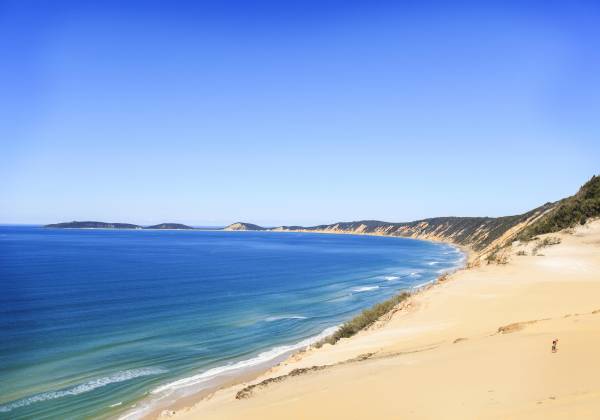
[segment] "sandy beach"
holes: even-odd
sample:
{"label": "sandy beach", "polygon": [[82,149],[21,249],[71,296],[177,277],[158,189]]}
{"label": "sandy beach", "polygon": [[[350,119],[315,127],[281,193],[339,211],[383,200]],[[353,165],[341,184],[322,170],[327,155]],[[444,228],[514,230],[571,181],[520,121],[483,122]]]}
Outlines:
{"label": "sandy beach", "polygon": [[[198,401],[188,400],[160,416],[179,419],[386,418],[427,419],[504,418],[596,418],[600,412],[600,365],[597,361],[600,345],[600,221],[595,221],[572,231],[543,235],[536,241],[513,245],[506,253],[508,262],[504,264],[485,264],[458,271],[445,280],[415,295],[369,329],[337,343],[299,353],[251,381],[220,390]],[[560,238],[560,243],[536,249],[544,238]],[[553,339],[558,339],[558,352],[552,353],[551,348]]]}

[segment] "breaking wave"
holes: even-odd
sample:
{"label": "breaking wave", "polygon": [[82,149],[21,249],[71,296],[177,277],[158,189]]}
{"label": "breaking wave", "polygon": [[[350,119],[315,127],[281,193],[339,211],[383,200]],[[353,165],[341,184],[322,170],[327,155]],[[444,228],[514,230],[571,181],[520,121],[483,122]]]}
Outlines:
{"label": "breaking wave", "polygon": [[298,315],[282,315],[280,316],[272,316],[265,318],[266,323],[267,322],[272,322],[276,321],[292,319],[295,320],[302,320],[307,319],[307,317]]}
{"label": "breaking wave", "polygon": [[355,292],[365,292],[379,289],[379,286],[361,286],[363,287],[358,287],[353,289],[352,291]]}
{"label": "breaking wave", "polygon": [[23,407],[35,403],[70,396],[78,395],[112,384],[126,381],[140,377],[167,373],[166,369],[158,367],[148,367],[146,368],[132,369],[118,372],[108,376],[98,378],[73,386],[73,387],[60,390],[46,392],[34,395],[18,400],[0,406],[0,412],[9,412],[17,408]]}

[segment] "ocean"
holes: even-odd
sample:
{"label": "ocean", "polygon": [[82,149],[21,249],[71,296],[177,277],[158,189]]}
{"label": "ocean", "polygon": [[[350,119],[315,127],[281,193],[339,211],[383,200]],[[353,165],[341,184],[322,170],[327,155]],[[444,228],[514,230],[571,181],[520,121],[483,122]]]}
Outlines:
{"label": "ocean", "polygon": [[317,340],[360,311],[403,290],[410,291],[463,264],[464,255],[451,245],[391,237],[272,232],[232,232],[218,231],[49,229],[37,226],[0,226],[0,419],[32,419],[135,418],[165,402],[216,385],[233,376],[276,363],[294,351]]}

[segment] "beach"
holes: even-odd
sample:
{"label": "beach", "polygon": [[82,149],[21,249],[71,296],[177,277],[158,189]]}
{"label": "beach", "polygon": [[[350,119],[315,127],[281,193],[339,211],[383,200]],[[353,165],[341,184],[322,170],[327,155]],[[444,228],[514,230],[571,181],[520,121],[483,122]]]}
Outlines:
{"label": "beach", "polygon": [[[593,418],[600,410],[600,366],[597,362],[600,343],[600,221],[594,221],[571,231],[542,235],[535,241],[513,244],[500,259],[501,263],[481,264],[457,272],[414,295],[377,323],[353,337],[298,353],[253,380],[223,389],[195,401],[186,400],[163,412],[161,417],[184,419],[375,418],[438,419],[491,418]],[[551,352],[553,339],[559,339],[556,353]]]}

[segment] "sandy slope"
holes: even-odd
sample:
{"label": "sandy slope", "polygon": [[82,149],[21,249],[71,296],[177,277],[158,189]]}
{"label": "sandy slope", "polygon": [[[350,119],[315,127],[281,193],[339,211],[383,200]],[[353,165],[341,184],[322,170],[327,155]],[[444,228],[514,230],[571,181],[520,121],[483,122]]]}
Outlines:
{"label": "sandy slope", "polygon": [[[414,297],[385,324],[338,343],[298,355],[253,382],[286,374],[296,368],[330,365],[326,368],[284,378],[280,381],[255,388],[247,399],[234,398],[243,385],[222,390],[192,407],[179,409],[172,419],[248,419],[373,418],[434,419],[531,418],[549,419],[569,417],[575,419],[600,418],[600,220],[577,229],[574,234],[560,234],[563,243],[539,250],[544,256],[515,256],[518,250],[527,249],[529,254],[534,244],[513,247],[509,263],[505,265],[487,265],[458,272],[448,280]],[[551,353],[551,342],[554,337],[559,339],[559,352]],[[364,354],[365,360],[344,362]]]}

